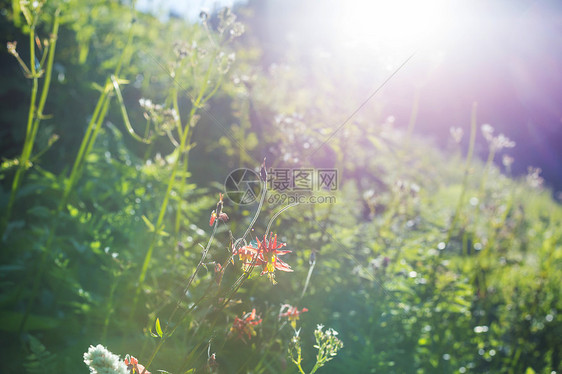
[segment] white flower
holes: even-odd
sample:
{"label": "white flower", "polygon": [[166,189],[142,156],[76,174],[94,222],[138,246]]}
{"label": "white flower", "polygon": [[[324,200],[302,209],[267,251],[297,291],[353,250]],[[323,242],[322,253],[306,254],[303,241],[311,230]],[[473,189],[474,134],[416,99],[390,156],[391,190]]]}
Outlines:
{"label": "white flower", "polygon": [[541,177],[540,176],[541,171],[542,173],[542,168],[536,168],[529,166],[528,169],[528,173],[526,177],[527,183],[533,188],[539,188],[543,185],[544,181],[545,180]]}
{"label": "white flower", "polygon": [[483,135],[485,139],[489,142],[492,140],[493,136],[494,129],[491,125],[487,124],[484,124],[481,126],[481,130]]}
{"label": "white flower", "polygon": [[89,367],[91,374],[128,374],[127,368],[123,360],[118,356],[112,353],[100,344],[96,346],[91,345],[86,353],[84,353],[84,361]]}
{"label": "white flower", "polygon": [[498,151],[504,148],[512,148],[516,146],[515,142],[511,140],[504,135],[500,133],[497,137],[493,137],[490,143],[490,147],[494,149],[496,151]]}
{"label": "white flower", "polygon": [[450,133],[453,139],[456,143],[460,143],[462,139],[464,132],[462,128],[458,127],[451,127],[450,129]]}

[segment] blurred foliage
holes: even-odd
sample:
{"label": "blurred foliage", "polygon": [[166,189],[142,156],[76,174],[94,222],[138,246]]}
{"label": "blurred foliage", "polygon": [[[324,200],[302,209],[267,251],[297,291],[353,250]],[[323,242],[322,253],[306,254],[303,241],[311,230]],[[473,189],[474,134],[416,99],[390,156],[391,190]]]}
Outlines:
{"label": "blurred foliage", "polygon": [[[47,36],[57,7],[62,15],[52,84],[34,155],[45,147],[53,133],[61,139],[31,165],[18,192],[14,212],[1,236],[0,273],[0,372],[86,372],[82,357],[89,345],[101,343],[122,356],[132,354],[145,366],[155,352],[150,371],[237,373],[295,372],[286,351],[295,333],[278,313],[283,303],[309,309],[298,322],[305,371],[312,368],[317,323],[337,330],[344,346],[319,372],[390,373],[483,373],[562,372],[562,210],[546,189],[525,180],[513,180],[492,165],[474,161],[466,168],[462,149],[442,152],[430,140],[411,137],[380,116],[381,100],[339,127],[363,98],[352,79],[338,85],[338,75],[289,62],[264,65],[257,30],[262,19],[254,18],[255,3],[235,9],[247,28],[243,38],[231,41],[231,36],[240,32],[230,12],[220,11],[192,24],[172,17],[165,23],[148,14],[132,13],[129,2],[102,0],[94,2],[46,1],[37,30],[40,39]],[[258,207],[224,202],[230,221],[209,228],[208,220],[228,172],[239,167],[257,168],[266,155],[268,168],[337,168],[338,191],[315,191],[316,197],[335,197],[335,203],[301,204],[287,210],[272,222],[272,230],[292,253],[283,257],[295,272],[278,274],[276,286],[254,272],[237,291],[233,286],[242,273],[238,259],[230,266],[232,239],[242,237]],[[170,109],[176,89],[184,131],[194,128],[188,148],[182,152],[163,135],[147,145],[130,138],[117,100],[112,99],[108,115],[85,162],[84,170],[62,209],[57,209],[67,185],[69,172],[103,84],[117,64],[132,26],[133,42],[131,61],[120,73],[123,102],[135,132],[144,137],[147,119],[138,99],[144,98]],[[0,58],[5,77],[0,88],[2,158],[0,205],[6,207],[17,158],[23,141],[30,86],[12,57],[3,48]],[[2,3],[1,44],[17,39],[19,52],[26,60],[26,29],[17,1]],[[243,342],[230,333],[233,321],[256,308],[263,322],[255,326],[256,335]],[[247,241],[263,235],[271,218],[284,206],[266,201]],[[155,250],[137,303],[135,296],[148,243],[155,238]],[[190,287],[184,290],[212,234],[215,238]],[[201,106],[193,105],[202,86],[217,87]],[[167,183],[179,157],[185,160],[173,183]],[[152,221],[164,205],[163,227],[155,228]],[[32,283],[43,272],[37,296],[33,297]],[[153,128],[154,133],[166,135],[166,129]],[[459,220],[452,220],[459,205]],[[458,204],[463,188],[468,192]],[[169,194],[170,205],[161,204]]]}

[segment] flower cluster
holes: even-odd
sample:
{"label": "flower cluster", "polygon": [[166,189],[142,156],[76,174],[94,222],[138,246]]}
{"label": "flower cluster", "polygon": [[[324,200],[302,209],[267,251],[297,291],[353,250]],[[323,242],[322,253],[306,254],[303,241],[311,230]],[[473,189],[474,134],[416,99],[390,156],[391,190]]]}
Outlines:
{"label": "flower cluster", "polygon": [[135,357],[127,355],[127,356],[124,361],[125,365],[127,365],[128,371],[129,369],[130,374],[151,374],[143,365],[139,364],[137,359]]}
{"label": "flower cluster", "polygon": [[243,264],[242,268],[244,271],[248,271],[255,265],[263,267],[260,275],[266,274],[273,284],[276,284],[275,277],[275,270],[289,272],[293,271],[288,264],[279,259],[279,256],[292,252],[288,250],[278,250],[286,245],[286,243],[277,242],[277,235],[270,234],[269,239],[264,235],[263,241],[256,238],[256,241],[239,249],[233,248],[233,255],[238,255]]}
{"label": "flower cluster", "polygon": [[175,109],[171,108],[166,108],[160,104],[154,104],[150,99],[143,98],[139,99],[139,104],[144,111],[144,116],[147,121],[152,121],[155,127],[155,131],[160,135],[164,135],[175,127],[177,122],[179,121],[179,117]]}
{"label": "flower cluster", "polygon": [[529,186],[533,188],[539,188],[543,185],[544,181],[544,180],[540,175],[543,169],[539,168],[535,168],[530,166],[528,168],[528,173],[526,177],[526,180]]}
{"label": "flower cluster", "polygon": [[218,13],[219,23],[217,29],[221,35],[228,34],[230,39],[233,39],[239,37],[244,33],[245,29],[243,24],[239,22],[236,22],[236,15],[232,13],[231,8],[225,7]]}
{"label": "flower cluster", "polygon": [[514,162],[514,158],[508,155],[503,155],[502,160],[503,165],[507,168],[509,169],[513,163]]}
{"label": "flower cluster", "polygon": [[303,308],[299,311],[297,307],[296,306],[292,306],[288,304],[283,304],[280,311],[279,317],[286,317],[289,321],[290,322],[292,327],[296,330],[296,323],[299,319],[301,314],[308,311],[308,309],[307,308]]}
{"label": "flower cluster", "polygon": [[262,320],[256,313],[255,307],[252,312],[244,314],[242,318],[235,317],[235,319],[231,328],[230,332],[236,335],[241,340],[245,341],[244,336],[247,336],[249,340],[251,337],[256,335],[254,327],[260,324]]}
{"label": "flower cluster", "polygon": [[495,137],[493,135],[494,129],[490,124],[485,124],[481,126],[481,130],[484,137],[489,144],[491,150],[495,152],[500,150],[504,148],[511,148],[515,147],[516,143],[505,136],[506,135],[500,134]]}
{"label": "flower cluster", "polygon": [[462,139],[464,132],[462,128],[458,127],[451,127],[450,130],[450,134],[453,139],[456,143],[460,143]]}
{"label": "flower cluster", "polygon": [[317,358],[317,365],[322,366],[326,362],[330,360],[335,356],[336,356],[339,349],[343,348],[343,342],[337,338],[338,332],[329,327],[326,331],[323,331],[323,325],[317,325],[317,328],[314,333],[316,340],[316,344],[314,347],[318,349]]}
{"label": "flower cluster", "polygon": [[83,356],[85,364],[88,365],[91,374],[129,374],[127,366],[119,357],[100,344],[96,346],[91,345],[88,350]]}

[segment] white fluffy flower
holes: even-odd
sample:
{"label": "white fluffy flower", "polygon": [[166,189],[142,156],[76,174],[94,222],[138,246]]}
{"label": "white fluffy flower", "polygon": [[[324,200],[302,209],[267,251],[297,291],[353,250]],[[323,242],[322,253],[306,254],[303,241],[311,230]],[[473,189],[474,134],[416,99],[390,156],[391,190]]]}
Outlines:
{"label": "white fluffy flower", "polygon": [[84,353],[84,362],[89,366],[91,374],[128,374],[127,368],[123,360],[122,360],[116,355],[112,353],[100,344],[96,346],[91,345],[86,353]]}

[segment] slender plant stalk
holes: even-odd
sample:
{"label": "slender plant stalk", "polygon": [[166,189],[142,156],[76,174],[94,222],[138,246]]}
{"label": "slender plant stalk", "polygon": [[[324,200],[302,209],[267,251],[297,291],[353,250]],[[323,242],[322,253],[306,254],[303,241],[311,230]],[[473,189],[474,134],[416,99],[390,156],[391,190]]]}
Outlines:
{"label": "slender plant stalk", "polygon": [[111,316],[114,311],[114,300],[115,292],[119,283],[119,281],[121,274],[120,270],[115,276],[114,280],[111,284],[110,290],[108,298],[107,311],[106,316],[104,320],[104,323],[101,338],[102,343],[106,340],[107,332],[110,321]]}
{"label": "slender plant stalk", "polygon": [[114,91],[115,91],[124,121],[127,130],[132,137],[136,140],[142,143],[146,144],[150,144],[152,139],[148,138],[143,138],[136,134],[130,122],[121,92],[119,85],[118,79],[112,75],[111,80],[113,84]]}
{"label": "slender plant stalk", "polygon": [[304,296],[308,287],[311,277],[313,271],[316,263],[316,260],[313,260],[310,265],[310,266],[302,293],[301,294],[300,299],[303,299]]}
{"label": "slender plant stalk", "polygon": [[459,218],[462,208],[467,187],[469,171],[474,149],[476,134],[477,122],[476,124],[477,108],[477,103],[475,102],[472,107],[471,120],[471,129],[468,152],[467,154],[460,196],[449,230],[448,230],[446,243],[449,243],[452,235],[452,233]]}
{"label": "slender plant stalk", "polygon": [[487,176],[489,169],[490,169],[494,159],[495,155],[495,149],[491,144],[487,160],[485,164],[482,177],[480,183],[478,198],[481,199],[483,198],[484,190],[487,178]]}
{"label": "slender plant stalk", "polygon": [[47,63],[45,70],[45,79],[42,88],[38,106],[36,105],[39,84],[38,80],[42,72],[38,72],[36,68],[35,55],[35,22],[31,25],[29,34],[30,52],[30,64],[32,83],[32,89],[28,115],[24,145],[19,161],[12,185],[11,192],[7,208],[4,217],[0,234],[3,234],[11,216],[17,193],[21,185],[24,174],[29,165],[32,152],[40,122],[43,118],[43,112],[50,86],[59,27],[59,20],[60,10],[56,10],[49,46],[48,54]]}
{"label": "slender plant stalk", "polygon": [[195,99],[184,129],[181,133],[181,138],[179,146],[177,149],[178,154],[172,166],[172,172],[169,179],[166,191],[155,226],[155,230],[152,236],[149,247],[146,253],[140,273],[138,284],[133,303],[132,311],[135,312],[139,296],[144,283],[153,252],[161,232],[165,214],[174,184],[176,183],[176,177],[183,154],[187,151],[189,137],[191,133],[190,128],[190,124],[194,114],[199,107],[207,89],[207,84],[214,63],[210,63],[203,84],[196,99]]}
{"label": "slender plant stalk", "polygon": [[[163,335],[154,350],[151,356],[147,362],[146,367],[149,368],[154,359],[168,337],[172,335],[185,319],[207,296],[210,286],[202,297],[195,302],[189,309],[184,312],[175,326],[169,332],[169,323],[166,327]],[[183,293],[185,295],[190,287],[197,273],[200,269],[207,255],[213,240],[220,220],[216,220],[212,233],[207,244],[204,249],[202,256],[192,275],[190,277]],[[221,306],[220,310],[224,309],[233,296],[252,272],[257,259],[257,256],[252,263],[250,269],[247,271],[236,281],[234,286],[230,289],[230,293],[227,299]],[[235,242],[234,246],[238,245],[249,234],[259,215],[267,194],[267,186],[266,181],[263,181],[263,193],[255,215],[252,220],[244,235]],[[297,202],[282,209],[272,217],[268,225],[268,231],[276,217],[286,210],[293,206],[297,205]],[[184,365],[186,365],[195,352],[203,343],[199,343],[189,354]],[[180,301],[176,306],[169,319],[171,321],[180,307]],[[213,329],[217,321],[217,316],[210,325]],[[227,264],[232,257],[232,254],[227,261]]]}
{"label": "slender plant stalk", "polygon": [[[151,356],[147,362],[146,367],[149,368],[156,355],[165,342],[167,337],[172,335],[181,324],[181,323],[187,316],[192,311],[205,299],[208,292],[205,292],[205,294],[187,310],[183,314],[180,318],[179,322],[168,333],[169,327],[168,323],[165,329],[163,335],[154,350]],[[213,231],[205,248],[204,249],[202,256],[195,270],[189,279],[184,290],[183,295],[185,295],[190,287],[196,275],[203,263],[207,255],[214,238],[220,220],[216,220]],[[248,234],[255,223],[260,212],[264,201],[267,190],[266,184],[264,181],[264,192],[256,213],[249,227],[242,238],[241,238],[235,242],[238,243]],[[180,300],[176,306],[169,319],[171,321],[179,309],[180,305]],[[238,288],[230,296],[228,300],[223,304],[221,310],[227,305],[229,300],[237,290]],[[192,351],[190,355],[201,346],[199,343]],[[245,276],[249,276],[250,271],[244,273],[239,280]],[[212,322],[212,327],[216,323],[216,319]],[[241,282],[239,286],[241,286],[243,282]]]}
{"label": "slender plant stalk", "polygon": [[419,105],[421,90],[421,86],[416,86],[414,94],[414,100],[412,106],[412,110],[407,130],[407,139],[409,140],[413,131],[414,130],[417,119],[419,109]]}
{"label": "slender plant stalk", "polygon": [[[73,166],[72,170],[64,188],[63,195],[60,200],[55,215],[56,219],[52,220],[52,224],[49,231],[49,235],[39,262],[38,269],[32,282],[32,289],[30,297],[27,303],[23,318],[20,324],[19,331],[23,332],[32,307],[38,295],[39,289],[43,275],[46,270],[47,259],[54,241],[59,221],[59,216],[66,205],[71,192],[79,177],[84,161],[91,150],[103,123],[109,107],[109,95],[111,91],[111,79],[108,78],[94,111]],[[133,26],[132,24],[129,33],[127,43],[122,53],[113,75],[118,76],[122,66],[129,59],[131,55],[130,49],[132,42],[133,35],[132,30]]]}

